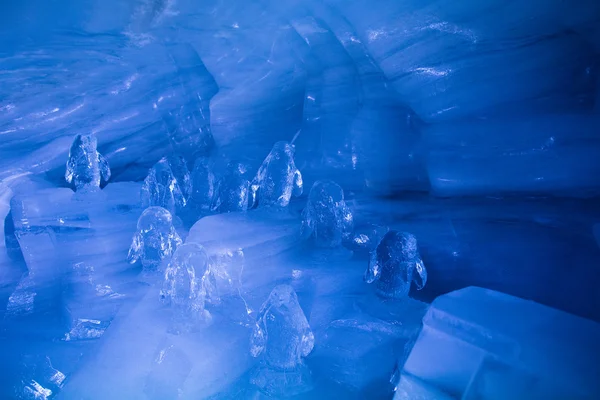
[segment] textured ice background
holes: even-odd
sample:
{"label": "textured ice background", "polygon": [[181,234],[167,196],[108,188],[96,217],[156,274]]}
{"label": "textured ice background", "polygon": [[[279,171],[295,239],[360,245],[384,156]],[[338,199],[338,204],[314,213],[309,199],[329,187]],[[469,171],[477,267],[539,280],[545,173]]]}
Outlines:
{"label": "textured ice background", "polygon": [[[292,283],[315,335],[315,350],[306,360],[314,374],[320,397],[343,393],[350,398],[390,398],[389,374],[419,330],[428,303],[441,294],[472,285],[497,290],[600,322],[600,202],[600,3],[594,0],[534,2],[489,0],[461,2],[442,0],[273,1],[111,0],[32,0],[0,4],[0,224],[0,398],[14,398],[13,386],[34,381],[65,398],[239,398],[254,396],[244,384],[253,362],[249,354],[248,328],[238,323],[247,309],[257,310],[277,283]],[[166,316],[149,281],[140,281],[140,268],[125,261],[141,208],[138,193],[150,167],[163,157],[178,151],[191,161],[208,132],[214,137],[214,157],[246,163],[252,176],[277,140],[295,141],[297,166],[304,176],[305,196],[291,201],[290,215],[218,215],[177,225],[181,238],[197,236],[214,252],[243,248],[246,260],[243,283],[238,288],[244,299],[221,312],[203,337],[170,337]],[[308,190],[317,179],[333,179],[343,187],[358,231],[376,223],[415,234],[429,275],[427,286],[403,310],[390,311],[361,280],[369,257],[362,251],[327,262],[295,241]],[[113,175],[96,202],[74,203],[64,178],[66,159],[75,134],[96,134],[99,152],[108,160]],[[64,340],[79,321],[99,327],[95,340]]]}

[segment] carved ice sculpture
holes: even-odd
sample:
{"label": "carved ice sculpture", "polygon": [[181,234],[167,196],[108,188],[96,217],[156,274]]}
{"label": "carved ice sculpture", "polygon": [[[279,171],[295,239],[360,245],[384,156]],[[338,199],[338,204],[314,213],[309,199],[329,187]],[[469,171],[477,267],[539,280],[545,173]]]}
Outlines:
{"label": "carved ice sculpture", "polygon": [[205,308],[206,302],[215,303],[219,301],[216,285],[216,281],[211,269],[208,256],[205,250],[201,245],[193,243],[187,243],[178,247],[171,259],[165,273],[163,287],[160,294],[162,300],[173,308],[175,322],[187,322],[191,324],[210,320],[210,314]]}
{"label": "carved ice sculpture", "polygon": [[191,181],[190,172],[187,166],[185,158],[181,155],[177,154],[172,154],[166,158],[169,165],[174,176],[177,181],[183,195],[187,202],[189,196],[191,192]]}
{"label": "carved ice sculpture", "polygon": [[162,207],[174,214],[178,208],[183,208],[186,204],[186,200],[179,184],[173,173],[169,163],[165,157],[154,165],[149,171],[148,175],[144,181],[141,192],[142,207],[146,207],[155,206]]}
{"label": "carved ice sculpture", "polygon": [[191,176],[192,180],[192,188],[190,198],[190,206],[200,213],[206,213],[210,212],[213,204],[215,193],[215,177],[212,166],[209,159],[206,157],[201,157],[196,160]]}
{"label": "carved ice sculpture", "polygon": [[99,191],[101,180],[106,181],[110,179],[111,174],[108,162],[97,150],[97,137],[93,134],[87,135],[77,135],[74,140],[71,146],[66,167],[65,179],[68,184],[73,183],[76,191]]}
{"label": "carved ice sculpture", "polygon": [[134,235],[128,256],[129,263],[133,263],[140,260],[145,271],[151,271],[156,270],[165,258],[171,256],[182,242],[173,225],[171,214],[165,209],[161,207],[148,207],[139,218],[137,224],[137,231]]}
{"label": "carved ice sculpture", "polygon": [[262,363],[255,371],[251,379],[252,383],[267,394],[276,396],[285,393],[289,395],[306,391],[310,388],[310,372],[303,363],[303,358],[310,354],[314,346],[314,337],[305,315],[299,304],[297,296],[293,288],[288,285],[278,285],[272,291],[258,314],[257,321],[251,337],[251,353],[254,357],[263,356]]}
{"label": "carved ice sculpture", "polygon": [[425,286],[427,279],[427,273],[418,250],[416,237],[409,233],[392,230],[385,234],[371,255],[369,266],[365,274],[365,281],[369,283],[376,282],[377,293],[383,297],[397,299],[407,297],[411,284],[413,281],[419,290]]}
{"label": "carved ice sculpture", "polygon": [[353,215],[344,200],[344,191],[336,182],[326,180],[315,182],[311,189],[308,197],[308,201],[303,213],[303,219],[302,232],[305,237],[311,237],[317,247],[321,247],[332,248],[340,246],[342,242],[350,239],[353,228]]}
{"label": "carved ice sculpture", "polygon": [[269,206],[284,207],[288,205],[292,195],[301,196],[303,189],[302,175],[295,165],[294,158],[294,147],[289,142],[281,141],[276,143],[271,151],[265,159],[260,167],[256,176],[252,182],[251,186],[252,206],[269,207]]}
{"label": "carved ice sculpture", "polygon": [[238,163],[233,165],[225,175],[219,182],[216,192],[215,210],[222,213],[227,212],[246,211],[249,205],[250,183],[246,176],[247,169],[245,165]]}

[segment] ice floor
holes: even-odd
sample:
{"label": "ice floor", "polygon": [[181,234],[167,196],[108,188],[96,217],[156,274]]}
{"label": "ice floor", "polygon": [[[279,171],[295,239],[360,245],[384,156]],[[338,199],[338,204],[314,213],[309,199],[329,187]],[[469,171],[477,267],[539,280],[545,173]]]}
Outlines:
{"label": "ice floor", "polygon": [[422,195],[384,200],[349,193],[347,201],[355,216],[356,232],[369,231],[374,224],[415,233],[429,276],[427,286],[404,301],[382,301],[362,279],[369,260],[365,249],[326,251],[312,249],[298,239],[305,198],[292,202],[288,211],[272,214],[257,210],[204,217],[190,231],[182,220],[175,222],[180,237],[203,243],[211,255],[242,249],[246,258],[242,268],[228,274],[235,280],[223,293],[221,305],[211,308],[212,322],[198,331],[174,335],[169,326],[169,310],[160,303],[158,277],[141,273],[141,267],[127,263],[127,253],[141,209],[138,203],[139,183],[111,183],[94,199],[74,202],[71,190],[34,180],[21,188],[27,195],[15,194],[5,224],[6,255],[2,260],[0,351],[1,398],[15,398],[15,389],[23,399],[36,395],[60,399],[201,399],[255,399],[265,397],[248,382],[258,361],[250,356],[250,335],[254,317],[274,286],[285,282],[293,286],[316,339],[314,349],[305,361],[312,374],[312,387],[297,398],[392,398],[394,385],[390,381],[399,361],[407,357],[418,335],[429,303],[439,295],[468,286],[483,286],[600,322],[600,275],[590,272],[589,265],[600,265],[600,249],[597,237],[600,209],[596,203],[582,200],[533,199],[437,199]]}

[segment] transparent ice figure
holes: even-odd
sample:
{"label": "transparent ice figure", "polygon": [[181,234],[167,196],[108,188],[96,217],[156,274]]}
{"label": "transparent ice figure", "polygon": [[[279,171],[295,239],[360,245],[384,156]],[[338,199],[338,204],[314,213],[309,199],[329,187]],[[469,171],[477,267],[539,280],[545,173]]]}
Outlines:
{"label": "transparent ice figure", "polygon": [[142,264],[144,271],[156,271],[164,259],[171,256],[182,242],[173,225],[171,213],[162,207],[148,207],[139,218],[137,224],[137,231],[133,237],[132,243],[129,252],[128,257],[129,263],[134,263],[139,260]]}
{"label": "transparent ice figure", "polygon": [[217,293],[216,280],[211,269],[208,256],[205,250],[201,245],[193,243],[187,243],[178,247],[171,259],[165,273],[163,287],[160,294],[161,299],[173,308],[175,322],[192,323],[210,320],[210,314],[205,308],[206,302],[216,303],[220,300]]}
{"label": "transparent ice figure", "polygon": [[281,141],[276,143],[271,151],[265,159],[260,167],[256,176],[252,182],[251,186],[252,206],[268,207],[272,206],[279,207],[285,207],[288,205],[292,195],[301,196],[303,189],[302,175],[295,165],[294,158],[294,147],[289,142]]}
{"label": "transparent ice figure", "polygon": [[398,299],[408,296],[411,283],[414,282],[418,290],[422,289],[425,285],[427,280],[427,272],[418,250],[416,237],[409,233],[391,230],[386,233],[372,253],[370,263],[365,275],[365,281],[369,283],[375,282],[377,293],[383,297]]}
{"label": "transparent ice figure", "polygon": [[246,175],[247,169],[244,164],[238,163],[232,166],[222,179],[218,183],[216,192],[215,211],[223,213],[227,212],[246,211],[249,205],[250,183]]}
{"label": "transparent ice figure", "polygon": [[185,159],[182,155],[174,154],[167,157],[168,162],[174,177],[177,181],[185,199],[187,200],[191,192],[191,180],[190,173]]}
{"label": "transparent ice figure", "polygon": [[144,208],[154,206],[162,207],[174,214],[176,210],[186,205],[186,200],[179,184],[166,158],[163,158],[154,165],[149,171],[148,175],[144,181],[141,192],[142,205]]}
{"label": "transparent ice figure", "polygon": [[259,312],[251,338],[251,353],[253,357],[263,356],[262,362],[251,378],[251,382],[265,392],[271,395],[278,395],[284,393],[291,394],[304,391],[310,384],[310,373],[303,362],[303,358],[310,354],[314,346],[314,337],[305,315],[299,304],[297,296],[293,288],[288,285],[278,285],[272,291]]}
{"label": "transparent ice figure", "polygon": [[215,193],[215,177],[210,160],[206,157],[201,157],[196,160],[191,176],[192,182],[190,200],[190,205],[196,210],[201,213],[208,213],[212,209]]}
{"label": "transparent ice figure", "polygon": [[101,181],[109,181],[111,174],[108,162],[97,150],[97,137],[93,134],[88,135],[77,135],[74,140],[71,146],[66,167],[65,179],[67,183],[75,185],[75,191],[95,191],[99,190]]}
{"label": "transparent ice figure", "polygon": [[350,240],[353,229],[353,217],[352,213],[344,200],[344,191],[336,182],[325,180],[315,182],[310,191],[307,203],[303,213],[302,235],[306,237],[311,237],[317,247],[332,248],[340,246],[342,242]]}

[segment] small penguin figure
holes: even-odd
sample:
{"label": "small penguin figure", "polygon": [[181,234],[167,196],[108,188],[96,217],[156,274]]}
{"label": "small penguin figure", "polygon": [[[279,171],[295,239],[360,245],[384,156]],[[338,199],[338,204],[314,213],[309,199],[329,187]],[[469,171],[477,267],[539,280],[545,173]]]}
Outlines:
{"label": "small penguin figure", "polygon": [[161,207],[148,207],[139,218],[137,224],[137,231],[134,235],[128,255],[128,260],[132,264],[139,260],[142,264],[144,271],[149,272],[157,270],[164,259],[171,256],[174,252],[182,243],[181,239],[174,228],[171,214],[165,209]]}
{"label": "small penguin figure", "polygon": [[413,281],[419,290],[425,286],[427,279],[427,272],[418,250],[416,237],[409,233],[390,230],[383,237],[371,255],[370,263],[364,278],[367,283],[372,283],[376,281],[376,290],[379,295],[386,298],[401,299],[407,297]]}
{"label": "small penguin figure", "polygon": [[210,321],[211,315],[205,308],[206,302],[215,304],[219,301],[217,293],[216,280],[209,263],[209,258],[205,250],[201,245],[193,243],[187,243],[178,247],[173,255],[165,272],[163,287],[160,293],[161,300],[173,307],[175,321],[204,322]]}
{"label": "small penguin figure", "polygon": [[303,362],[303,358],[310,354],[314,346],[314,336],[293,288],[288,285],[278,285],[272,291],[258,313],[256,324],[251,337],[251,354],[255,357],[263,355],[262,364],[253,375],[251,382],[267,394],[277,396],[285,393],[290,394],[305,391],[310,385],[310,373]]}
{"label": "small penguin figure", "polygon": [[342,242],[350,240],[353,228],[353,217],[352,213],[344,201],[344,191],[336,182],[325,180],[315,182],[310,191],[306,207],[303,212],[302,236],[307,237],[311,237],[314,243],[317,247],[328,248],[334,248],[340,246]]}
{"label": "small penguin figure", "polygon": [[189,203],[191,208],[195,210],[197,216],[210,213],[214,201],[215,193],[215,175],[213,170],[213,166],[209,158],[205,157],[199,157],[195,162],[191,175],[192,187]]}
{"label": "small penguin figure", "polygon": [[242,212],[247,210],[249,205],[250,183],[246,176],[247,169],[245,165],[240,163],[235,163],[219,182],[216,191],[216,198],[214,210],[222,213],[231,212]]}
{"label": "small penguin figure", "polygon": [[252,182],[251,187],[251,196],[252,208],[257,206],[262,207],[287,207],[292,195],[297,197],[302,194],[303,188],[302,175],[295,165],[294,158],[294,146],[284,140],[276,143],[271,151],[265,159],[260,167],[256,176]]}
{"label": "small penguin figure", "polygon": [[99,190],[101,181],[107,182],[110,179],[111,173],[108,162],[97,150],[97,137],[93,134],[87,135],[76,135],[70,149],[68,159],[66,166],[65,178],[66,182],[75,186],[75,191],[93,192]]}
{"label": "small penguin figure", "polygon": [[170,167],[169,163],[165,157],[154,165],[149,171],[148,175],[144,181],[141,191],[141,195],[142,207],[158,206],[167,209],[170,213],[175,214],[177,210],[183,208],[187,203],[182,190]]}
{"label": "small penguin figure", "polygon": [[176,179],[184,197],[187,201],[190,195],[191,189],[191,181],[190,172],[187,166],[186,160],[182,155],[178,154],[172,154],[166,158],[168,163],[175,178]]}

